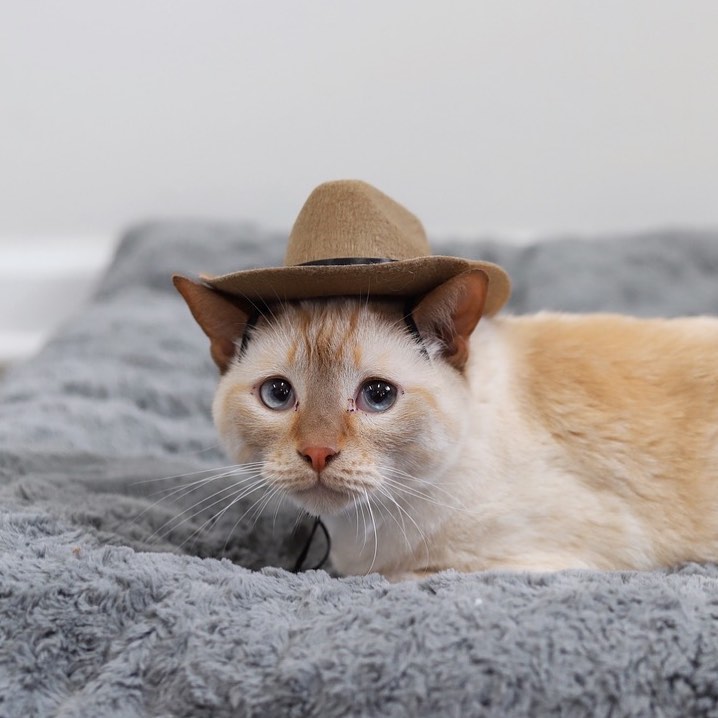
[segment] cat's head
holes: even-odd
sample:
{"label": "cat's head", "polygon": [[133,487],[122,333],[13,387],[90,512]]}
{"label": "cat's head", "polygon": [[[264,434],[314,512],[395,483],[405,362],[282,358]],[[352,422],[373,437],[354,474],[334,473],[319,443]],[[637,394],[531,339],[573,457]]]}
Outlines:
{"label": "cat's head", "polygon": [[211,343],[211,353],[222,374],[213,405],[214,420],[226,450],[239,463],[257,462],[266,484],[287,493],[295,503],[314,514],[336,514],[371,496],[386,503],[414,479],[425,483],[440,475],[456,458],[456,449],[466,429],[466,383],[463,373],[468,357],[469,338],[480,318],[488,282],[483,272],[473,269],[453,278],[417,301],[407,322],[404,300],[344,298],[297,301],[266,306],[258,313],[253,305],[182,277],[174,277],[175,284]]}

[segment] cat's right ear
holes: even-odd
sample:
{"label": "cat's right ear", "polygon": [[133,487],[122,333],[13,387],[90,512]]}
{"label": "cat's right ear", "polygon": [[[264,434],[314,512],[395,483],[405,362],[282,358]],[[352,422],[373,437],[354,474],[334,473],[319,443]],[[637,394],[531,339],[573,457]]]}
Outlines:
{"label": "cat's right ear", "polygon": [[237,350],[237,342],[241,341],[248,324],[251,311],[240,299],[223,294],[207,286],[180,275],[173,275],[172,280],[174,285],[186,302],[193,316],[210,340],[210,354],[222,373],[226,371]]}
{"label": "cat's right ear", "polygon": [[443,283],[423,297],[417,304],[412,313],[414,321],[421,334],[439,339],[443,346],[443,356],[446,361],[460,371],[464,369],[468,356],[469,338],[476,326],[483,312],[488,286],[488,277],[482,270],[467,270]]}

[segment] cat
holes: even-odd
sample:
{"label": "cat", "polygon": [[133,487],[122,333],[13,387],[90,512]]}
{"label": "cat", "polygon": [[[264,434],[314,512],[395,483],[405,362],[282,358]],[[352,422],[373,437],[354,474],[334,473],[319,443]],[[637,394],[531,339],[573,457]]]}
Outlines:
{"label": "cat", "polygon": [[403,300],[339,298],[278,303],[266,308],[251,327],[249,304],[178,276],[174,281],[211,343],[211,353],[222,374],[213,403],[214,421],[226,451],[237,462],[259,462],[266,485],[285,493],[298,506],[323,519],[332,538],[331,564],[344,576],[379,572],[391,580],[420,578],[449,568],[464,572],[484,570],[551,571],[566,569],[641,570],[718,558],[718,318],[640,319],[620,315],[541,313],[533,315],[481,317],[488,283],[484,272],[470,269],[418,299],[409,318]]}

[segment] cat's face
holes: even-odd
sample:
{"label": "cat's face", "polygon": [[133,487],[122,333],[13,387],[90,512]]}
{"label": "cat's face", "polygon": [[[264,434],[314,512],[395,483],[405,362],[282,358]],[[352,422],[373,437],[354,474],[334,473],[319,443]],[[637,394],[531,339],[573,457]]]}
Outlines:
{"label": "cat's face", "polygon": [[[257,469],[268,486],[291,497],[294,502],[314,514],[334,514],[357,509],[361,501],[390,504],[416,482],[422,492],[454,462],[466,428],[466,383],[462,373],[468,356],[469,337],[480,318],[486,295],[487,276],[476,269],[455,276],[418,300],[410,315],[422,342],[407,329],[402,301],[343,299],[326,299],[273,305],[262,315],[254,328],[249,328],[251,309],[245,302],[179,276],[173,280],[211,343],[211,353],[222,373],[213,408],[214,419],[226,450],[237,462]],[[244,351],[238,357],[238,348],[248,336]]]}
{"label": "cat's face", "polygon": [[370,497],[389,502],[397,483],[411,482],[410,475],[423,480],[441,473],[462,433],[464,383],[460,373],[437,357],[439,348],[428,341],[429,359],[402,322],[401,305],[345,299],[302,302],[275,308],[259,322],[240,360],[233,360],[220,381],[213,407],[214,419],[226,449],[237,462],[258,462],[264,480],[313,514],[331,514],[354,508],[354,503]]}

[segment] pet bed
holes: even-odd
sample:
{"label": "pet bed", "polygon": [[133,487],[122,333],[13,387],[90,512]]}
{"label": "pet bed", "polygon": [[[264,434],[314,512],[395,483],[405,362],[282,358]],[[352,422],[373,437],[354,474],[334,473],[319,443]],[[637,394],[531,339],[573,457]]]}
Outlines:
{"label": "pet bed", "polygon": [[[217,374],[209,361],[207,342],[169,281],[172,272],[219,272],[280,263],[285,239],[246,225],[156,223],[139,227],[126,236],[91,302],[32,360],[11,370],[0,385],[0,716],[483,716],[718,716],[718,568],[696,564],[650,573],[573,571],[542,575],[444,572],[425,581],[391,584],[379,576],[337,578],[324,570],[290,573],[312,526],[287,505],[258,515],[249,500],[211,523],[210,495],[222,482],[189,485],[225,464],[208,414]],[[494,242],[434,242],[434,251],[491,260],[506,266],[515,284],[509,312],[549,309],[576,311],[611,310],[662,316],[718,312],[718,234],[675,231],[628,237],[556,240],[521,248]],[[324,550],[319,536],[308,558],[310,566]]]}

